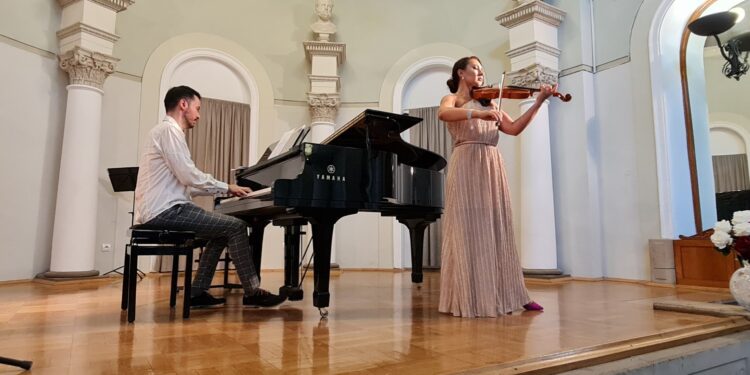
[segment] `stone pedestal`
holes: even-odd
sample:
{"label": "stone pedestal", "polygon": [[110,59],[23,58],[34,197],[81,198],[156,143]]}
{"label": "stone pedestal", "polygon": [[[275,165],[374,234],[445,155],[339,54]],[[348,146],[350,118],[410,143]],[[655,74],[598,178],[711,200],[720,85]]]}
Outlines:
{"label": "stone pedestal", "polygon": [[[557,266],[556,224],[554,206],[549,127],[548,101],[540,109],[532,122],[521,135],[521,173],[520,236],[519,241],[522,267],[526,276],[549,278],[564,276]],[[557,47],[557,30],[564,16],[564,12],[541,1],[518,2],[519,6],[496,17],[497,21],[509,30],[510,41],[510,50],[506,53],[510,58],[512,71],[507,74],[505,84],[509,85],[538,88],[542,84],[557,84],[559,51]],[[521,111],[525,112],[533,103],[533,99],[521,102]]]}
{"label": "stone pedestal", "polygon": [[311,141],[318,143],[332,134],[335,129],[335,119],[340,102],[339,98],[340,80],[337,67],[345,61],[345,44],[339,43],[316,41],[306,41],[304,45],[307,57],[311,64],[309,79],[310,83],[310,90],[308,94],[308,103],[310,107],[312,121],[311,126]]}

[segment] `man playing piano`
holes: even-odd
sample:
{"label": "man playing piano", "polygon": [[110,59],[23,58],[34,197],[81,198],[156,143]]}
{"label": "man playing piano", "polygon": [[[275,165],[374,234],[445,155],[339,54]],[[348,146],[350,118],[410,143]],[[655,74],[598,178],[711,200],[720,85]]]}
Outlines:
{"label": "man playing piano", "polygon": [[244,290],[243,305],[257,307],[270,307],[282,303],[285,298],[270,293],[258,287],[260,283],[253,261],[245,222],[231,216],[205,211],[192,203],[190,195],[226,193],[239,197],[245,197],[252,191],[248,188],[219,181],[197,169],[192,160],[185,138],[185,131],[196,126],[200,117],[201,97],[198,92],[188,86],[178,86],[170,89],[165,96],[164,103],[167,114],[163,121],[151,130],[140,161],[135,197],[135,222],[146,227],[156,227],[171,230],[185,230],[194,231],[198,237],[210,240],[201,258],[192,287],[191,306],[200,307],[222,305],[226,299],[213,297],[208,291],[222,251],[226,247],[236,267],[236,271]]}

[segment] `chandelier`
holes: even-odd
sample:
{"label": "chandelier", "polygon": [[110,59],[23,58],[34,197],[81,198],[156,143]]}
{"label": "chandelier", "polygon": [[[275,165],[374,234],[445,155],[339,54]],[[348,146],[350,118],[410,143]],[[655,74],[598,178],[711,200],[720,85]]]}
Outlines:
{"label": "chandelier", "polygon": [[743,75],[747,73],[749,67],[747,61],[750,48],[750,32],[745,32],[730,39],[723,45],[718,35],[727,31],[744,18],[744,11],[740,8],[736,8],[728,11],[707,15],[699,18],[690,23],[687,27],[694,34],[701,36],[713,36],[716,41],[722,57],[726,60],[722,72],[726,77],[738,80]]}

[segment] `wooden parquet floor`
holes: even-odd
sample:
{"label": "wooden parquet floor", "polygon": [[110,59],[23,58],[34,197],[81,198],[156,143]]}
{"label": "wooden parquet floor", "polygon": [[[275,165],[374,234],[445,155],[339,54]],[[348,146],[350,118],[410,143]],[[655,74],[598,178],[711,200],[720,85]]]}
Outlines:
{"label": "wooden parquet floor", "polygon": [[[713,336],[746,328],[747,320],[653,310],[654,301],[677,300],[711,301],[730,298],[728,293],[655,287],[632,283],[604,281],[595,282],[571,281],[556,284],[528,282],[531,296],[546,308],[544,312],[518,312],[497,318],[463,319],[438,313],[439,273],[427,272],[422,286],[411,285],[409,272],[346,271],[331,279],[331,302],[329,319],[321,321],[318,310],[312,306],[312,279],[305,280],[305,299],[270,309],[242,309],[240,292],[230,293],[224,308],[192,310],[190,320],[181,319],[181,300],[175,310],[169,309],[169,278],[151,274],[138,285],[138,304],[135,324],[128,324],[120,308],[120,278],[53,286],[34,282],[0,285],[0,356],[35,361],[30,374],[306,374],[310,373],[431,374],[463,372],[518,373],[528,369],[543,372],[536,363],[573,357],[622,344],[628,346],[647,340],[689,336],[691,332],[713,332]],[[281,272],[264,272],[262,286],[274,290],[284,280]],[[21,373],[18,369],[0,365],[0,374]]]}

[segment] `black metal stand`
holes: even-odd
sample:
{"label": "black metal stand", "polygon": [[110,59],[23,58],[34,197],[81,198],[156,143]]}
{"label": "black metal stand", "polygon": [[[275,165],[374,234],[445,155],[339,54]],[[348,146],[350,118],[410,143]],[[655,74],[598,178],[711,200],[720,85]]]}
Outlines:
{"label": "black metal stand", "polygon": [[0,364],[4,364],[6,365],[13,366],[21,368],[25,370],[29,370],[32,366],[33,362],[31,361],[27,361],[19,360],[3,357],[0,356]]}
{"label": "black metal stand", "polygon": [[[122,192],[133,191],[132,211],[128,213],[131,215],[131,228],[133,227],[134,223],[135,190],[137,181],[138,167],[122,167],[118,168],[108,168],[108,173],[114,192]],[[121,266],[106,272],[101,276],[105,276],[111,273],[115,273],[125,276],[121,271],[126,265]],[[136,269],[139,280],[141,280],[145,277],[145,273],[139,269]]]}

